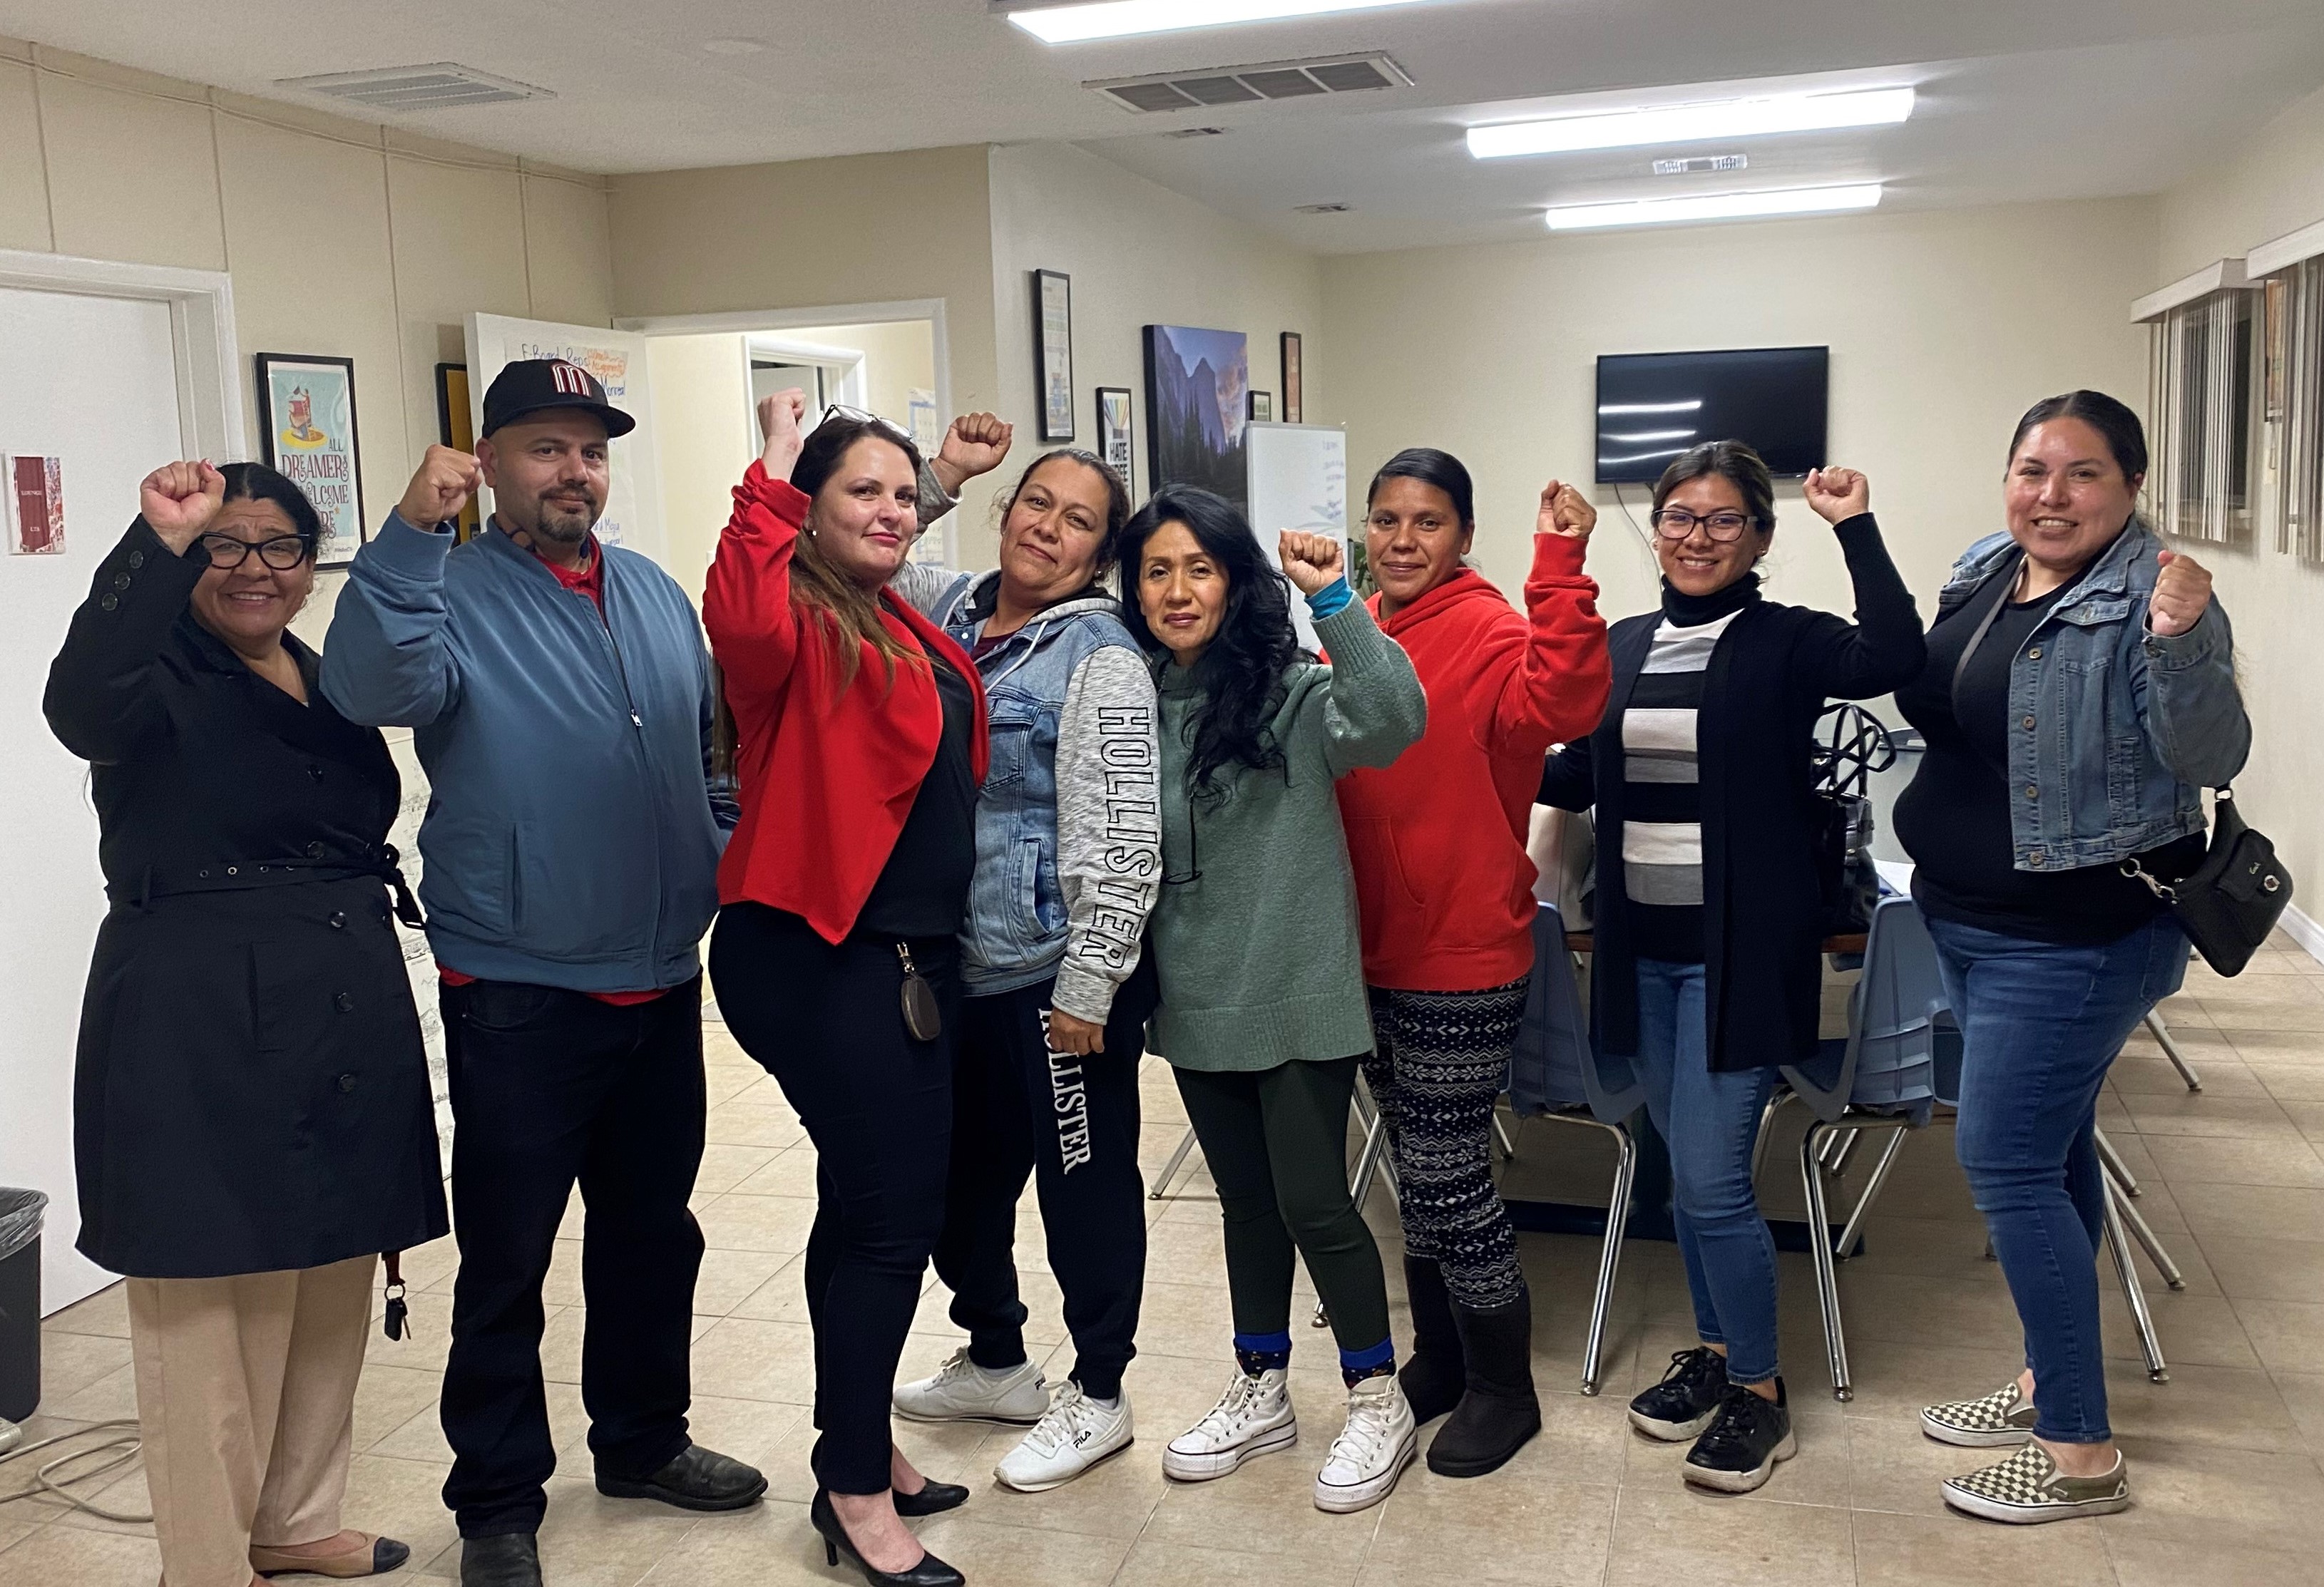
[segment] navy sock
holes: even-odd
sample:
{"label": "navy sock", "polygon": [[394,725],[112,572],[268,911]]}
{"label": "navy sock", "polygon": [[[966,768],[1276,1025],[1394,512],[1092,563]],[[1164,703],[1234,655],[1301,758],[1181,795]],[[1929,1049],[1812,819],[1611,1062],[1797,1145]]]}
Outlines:
{"label": "navy sock", "polygon": [[1358,1382],[1372,1377],[1392,1375],[1395,1370],[1393,1337],[1364,1350],[1353,1352],[1342,1349],[1340,1352],[1343,1380],[1351,1389]]}
{"label": "navy sock", "polygon": [[1285,1330],[1265,1334],[1248,1334],[1238,1332],[1233,1338],[1234,1350],[1239,1363],[1245,1373],[1254,1378],[1269,1370],[1286,1370],[1290,1360],[1292,1342],[1289,1332]]}

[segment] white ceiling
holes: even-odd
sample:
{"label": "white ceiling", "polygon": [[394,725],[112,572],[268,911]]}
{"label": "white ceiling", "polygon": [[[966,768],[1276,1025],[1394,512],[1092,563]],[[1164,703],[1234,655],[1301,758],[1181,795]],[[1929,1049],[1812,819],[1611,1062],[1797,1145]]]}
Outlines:
{"label": "white ceiling", "polygon": [[[391,118],[415,130],[590,171],[619,172],[991,142],[1069,140],[1312,250],[1341,252],[1536,235],[1549,203],[1874,178],[1892,182],[1890,204],[1915,207],[2144,192],[2165,187],[2324,80],[2324,4],[2308,0],[1443,0],[1407,8],[1050,49],[989,13],[984,0],[143,0],[132,6],[66,0],[0,0],[0,32],[255,95],[333,104],[273,87],[279,78],[448,60],[554,90],[557,98]],[[1916,116],[1903,127],[1748,140],[1751,171],[1739,176],[1653,178],[1655,154],[1727,152],[1713,144],[1474,162],[1460,142],[1464,126],[1556,108],[1652,101],[1655,87],[1766,80],[1812,86],[1912,81],[1923,91]],[[1135,117],[1081,88],[1090,78],[1385,49],[1416,78],[1413,89]],[[1224,125],[1229,135],[1171,141],[1155,128]],[[1352,215],[1302,217],[1296,205],[1351,202]],[[733,40],[765,46],[749,54],[706,49]]]}

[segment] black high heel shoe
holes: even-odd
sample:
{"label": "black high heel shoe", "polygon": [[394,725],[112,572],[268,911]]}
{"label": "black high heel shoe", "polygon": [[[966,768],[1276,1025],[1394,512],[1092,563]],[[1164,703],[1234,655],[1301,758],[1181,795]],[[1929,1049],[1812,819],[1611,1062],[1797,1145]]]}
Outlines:
{"label": "black high heel shoe", "polygon": [[810,1522],[825,1541],[827,1564],[836,1567],[843,1558],[862,1574],[868,1587],[964,1587],[965,1579],[962,1573],[929,1552],[908,1572],[891,1573],[880,1571],[865,1561],[849,1538],[826,1491],[818,1488],[810,1507]]}
{"label": "black high heel shoe", "polygon": [[899,1517],[909,1518],[924,1518],[956,1509],[967,1501],[971,1491],[967,1487],[927,1480],[922,1490],[915,1494],[891,1493],[894,1507]]}

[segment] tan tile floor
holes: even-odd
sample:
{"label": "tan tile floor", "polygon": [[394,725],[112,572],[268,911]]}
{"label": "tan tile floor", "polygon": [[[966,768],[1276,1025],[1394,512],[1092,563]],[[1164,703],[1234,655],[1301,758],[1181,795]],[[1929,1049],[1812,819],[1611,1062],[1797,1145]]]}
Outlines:
{"label": "tan tile floor", "polygon": [[[1948,1516],[1936,1484],[1978,1458],[1923,1439],[1914,1415],[1927,1399],[1987,1390],[2014,1366],[2016,1326],[1941,1126],[1908,1143],[1862,1254],[1840,1276],[1858,1397],[1844,1407],[1831,1400],[1806,1259],[1784,1258],[1784,1347],[1803,1451],[1758,1496],[1719,1499],[1682,1488],[1678,1450],[1633,1436],[1623,1402],[1690,1339],[1689,1311],[1674,1249],[1643,1241],[1628,1247],[1614,1311],[1604,1396],[1575,1394],[1595,1242],[1526,1234],[1546,1429],[1508,1469],[1484,1481],[1448,1482],[1416,1468],[1388,1503],[1353,1517],[1323,1517],[1308,1501],[1312,1466],[1340,1420],[1327,1334],[1304,1334],[1294,1389],[1307,1436],[1296,1452],[1211,1485],[1170,1488],[1158,1472],[1160,1445],[1208,1406],[1223,1379],[1227,1307],[1210,1184],[1198,1168],[1154,1213],[1141,1355],[1128,1379],[1142,1435],[1134,1451],[1061,1491],[1032,1498],[996,1490],[988,1474],[1014,1434],[899,1424],[899,1437],[930,1474],[974,1484],[973,1503],[925,1527],[926,1542],[989,1587],[1288,1582],[1390,1587],[1480,1582],[1653,1584],[2030,1583],[2048,1587],[2324,1583],[2324,967],[2280,940],[2242,979],[2224,983],[2197,966],[2165,1015],[2206,1082],[2192,1096],[2144,1035],[2116,1066],[2101,1121],[2145,1188],[2139,1204],[2187,1275],[2181,1294],[2148,1284],[2172,1380],[2147,1383],[2110,1272],[2106,1318],[2115,1421],[2132,1463],[2138,1504],[2120,1516],[2020,1531]],[[563,1461],[542,1542],[553,1587],[834,1582],[806,1518],[809,1357],[797,1262],[811,1214],[812,1151],[778,1092],[713,1026],[711,1130],[696,1204],[711,1247],[697,1296],[696,1430],[702,1440],[769,1469],[770,1502],[743,1516],[702,1518],[599,1498],[588,1483],[576,1376],[582,1320],[576,1241],[561,1242],[548,1293],[549,1405]],[[456,1578],[456,1537],[436,1497],[448,1458],[434,1413],[455,1256],[447,1241],[410,1256],[418,1338],[398,1345],[375,1337],[357,1408],[349,1521],[410,1542],[414,1587]],[[115,1525],[33,1498],[0,1506],[0,1587],[153,1587],[159,1567],[150,1527]],[[112,1290],[48,1322],[45,1402],[35,1437],[134,1412],[123,1302]],[[1536,1123],[1520,1130],[1510,1192],[1579,1199],[1597,1192],[1608,1166],[1591,1133]],[[1033,1339],[1048,1350],[1064,1337],[1029,1198],[1020,1223]],[[1146,1159],[1150,1172],[1177,1140],[1184,1117],[1162,1066],[1148,1064]],[[903,1367],[924,1372],[955,1345],[939,1294],[924,1304]],[[1796,1216],[1800,1195],[1779,1145],[1761,1186],[1770,1213]],[[102,1493],[109,1509],[143,1509],[143,1475],[128,1470]],[[1395,1271],[1393,1207],[1377,1195],[1370,1210]],[[23,1465],[0,1469],[0,1490],[22,1484]]]}

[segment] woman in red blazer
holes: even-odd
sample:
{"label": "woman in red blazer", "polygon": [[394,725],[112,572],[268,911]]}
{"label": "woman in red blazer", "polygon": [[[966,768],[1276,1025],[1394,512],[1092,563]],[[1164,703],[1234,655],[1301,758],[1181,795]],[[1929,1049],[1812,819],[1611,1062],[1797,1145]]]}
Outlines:
{"label": "woman in red blazer", "polygon": [[776,1078],[818,1151],[818,1209],[803,1264],[816,1361],[814,1522],[835,1564],[843,1554],[872,1582],[946,1587],[964,1577],[920,1546],[900,1520],[959,1505],[968,1490],[925,1480],[890,1443],[890,1391],[943,1214],[951,1121],[952,1029],[958,1001],[955,946],[973,866],[973,806],[987,766],[984,703],[975,665],[943,632],[885,589],[916,538],[918,454],[902,432],[879,420],[835,416],[802,437],[803,395],[789,391],[760,404],[767,452],[746,474],[708,577],[703,613],[734,723],[742,816],[724,858],[710,966],[725,1020],[741,1045]]}
{"label": "woman in red blazer", "polygon": [[1359,892],[1363,961],[1376,1040],[1365,1080],[1386,1121],[1396,1167],[1416,1347],[1399,1375],[1418,1421],[1452,1412],[1427,1452],[1430,1469],[1452,1478],[1480,1475],[1502,1465],[1540,1426],[1530,1365],[1530,1305],[1509,1220],[1489,1176],[1489,1130],[1531,977],[1534,870],[1524,846],[1545,755],[1553,744],[1587,735],[1600,719],[1610,687],[1606,625],[1595,612],[1596,584],[1581,571],[1595,512],[1579,491],[1554,481],[1543,490],[1523,614],[1464,560],[1475,533],[1471,479],[1462,464],[1441,450],[1410,449],[1395,456],[1371,481],[1365,538],[1379,628],[1408,652],[1429,699],[1427,733],[1389,769],[1356,770],[1337,785]]}

